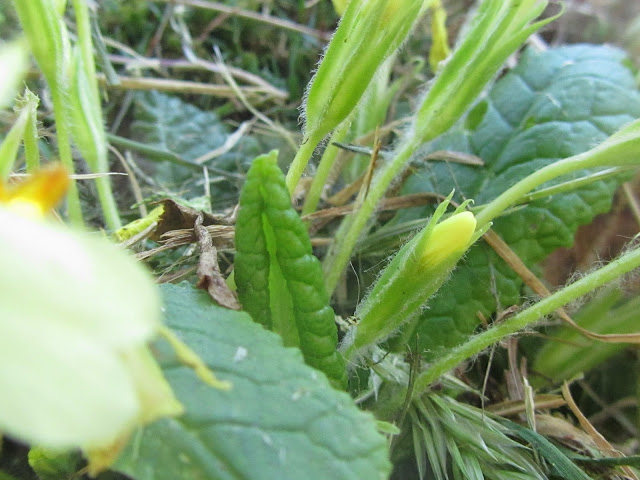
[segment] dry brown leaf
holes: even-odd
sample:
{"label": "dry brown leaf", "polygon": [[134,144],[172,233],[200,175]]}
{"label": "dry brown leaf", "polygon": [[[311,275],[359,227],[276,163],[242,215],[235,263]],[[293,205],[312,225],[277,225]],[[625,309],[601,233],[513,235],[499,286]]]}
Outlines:
{"label": "dry brown leaf", "polygon": [[[544,284],[530,271],[522,261],[511,249],[500,236],[491,230],[488,230],[483,237],[484,239],[494,250],[520,277],[525,283],[528,286],[543,298],[547,297],[551,294]],[[640,344],[640,333],[628,334],[598,334],[585,329],[573,321],[564,309],[560,308],[556,312],[562,320],[585,336],[591,339],[608,343],[627,343]]]}
{"label": "dry brown leaf", "polygon": [[[573,399],[569,389],[568,383],[564,382],[562,389],[563,396],[569,407],[578,420],[583,429],[602,452],[611,457],[621,457],[624,455],[614,448],[605,438],[589,421],[580,410],[579,408]],[[627,466],[622,466],[621,469],[630,479],[638,480],[637,476],[631,468]]]}
{"label": "dry brown leaf", "polygon": [[200,256],[196,272],[198,279],[197,286],[207,291],[215,302],[224,307],[235,310],[241,310],[241,306],[235,293],[228,286],[220,271],[217,258],[217,250],[214,246],[210,235],[207,229],[202,225],[203,218],[200,214],[196,220],[194,226],[194,231],[197,238],[200,249]]}
{"label": "dry brown leaf", "polygon": [[163,234],[174,230],[187,229],[191,229],[195,223],[199,215],[202,215],[202,225],[207,226],[217,224],[224,223],[224,219],[204,212],[199,212],[192,208],[181,205],[170,199],[166,199],[161,202],[165,210],[158,221],[158,225],[150,238],[155,241],[160,241]]}

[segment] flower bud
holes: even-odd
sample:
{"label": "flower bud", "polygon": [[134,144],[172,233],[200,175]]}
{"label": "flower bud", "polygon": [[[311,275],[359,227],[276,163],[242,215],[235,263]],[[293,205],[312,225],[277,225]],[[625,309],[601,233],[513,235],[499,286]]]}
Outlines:
{"label": "flower bud", "polygon": [[437,224],[433,229],[420,253],[418,261],[425,270],[436,267],[440,264],[446,262],[448,258],[460,252],[466,251],[471,237],[476,227],[476,220],[472,213],[467,211],[455,215]]}
{"label": "flower bud", "polygon": [[377,70],[389,56],[402,44],[419,15],[424,0],[350,0],[340,24],[326,50],[324,56],[308,89],[304,108],[306,137],[320,140],[340,124],[357,105]]}
{"label": "flower bud", "polygon": [[480,5],[460,43],[439,71],[419,107],[415,117],[413,129],[416,143],[428,142],[448,130],[465,112],[485,88],[487,84],[496,74],[508,57],[519,48],[529,35],[556,18],[552,16],[536,22],[530,23],[545,10],[549,0],[484,0]]}
{"label": "flower bud", "polygon": [[475,232],[476,220],[471,212],[457,212],[447,219],[438,223],[449,202],[445,201],[438,208],[427,226],[405,245],[401,249],[381,274],[364,301],[359,306],[355,314],[358,320],[357,325],[350,331],[341,348],[347,360],[358,351],[385,340],[407,322],[416,317],[426,302],[445,282],[457,263],[471,245],[480,235]]}
{"label": "flower bud", "polygon": [[70,50],[68,34],[63,23],[63,14],[65,2],[57,0],[31,0],[27,1],[17,1],[13,3],[34,56],[47,81],[53,90],[61,82],[68,66]]}

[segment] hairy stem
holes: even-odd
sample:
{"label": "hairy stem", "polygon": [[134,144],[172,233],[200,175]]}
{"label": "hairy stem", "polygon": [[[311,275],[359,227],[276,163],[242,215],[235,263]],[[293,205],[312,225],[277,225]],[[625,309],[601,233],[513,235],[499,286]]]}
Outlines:
{"label": "hairy stem", "polygon": [[442,375],[467,359],[471,358],[498,341],[521,330],[570,302],[594,290],[640,266],[640,248],[635,248],[610,263],[562,289],[532,306],[477,335],[471,338],[465,343],[453,349],[449,353],[435,361],[426,371],[420,374],[415,383],[414,397],[418,396]]}
{"label": "hairy stem", "polygon": [[331,145],[332,142],[336,141],[340,142],[344,140],[349,129],[349,122],[345,122],[334,131],[322,156],[308,193],[306,197],[302,211],[302,215],[313,213],[316,210],[319,200],[339,151],[338,147]]}
{"label": "hairy stem", "polygon": [[[52,100],[56,125],[58,148],[60,159],[63,165],[73,174],[74,168],[71,148],[69,127],[67,121],[68,117],[65,110],[64,96],[61,85],[57,84],[52,87]],[[75,180],[71,179],[67,196],[67,204],[68,216],[71,223],[77,226],[83,226],[84,224],[80,202],[77,187]]]}
{"label": "hairy stem", "polygon": [[328,252],[324,262],[325,284],[329,293],[333,292],[345,268],[348,264],[357,241],[375,212],[376,207],[379,201],[384,195],[392,181],[405,166],[418,145],[410,141],[402,146],[391,162],[385,164],[375,176],[367,195],[357,211],[353,214],[345,218]]}
{"label": "hairy stem", "polygon": [[[550,296],[545,298],[532,306],[477,335],[472,337],[464,343],[454,348],[431,364],[427,370],[420,373],[413,383],[411,397],[418,398],[425,393],[427,389],[443,375],[465,361],[479,354],[487,348],[506,337],[514,334],[570,302],[594,290],[640,266],[640,248],[635,248],[615,260]],[[384,399],[374,406],[376,418],[393,419],[401,409],[407,394],[408,387],[390,383],[386,395],[382,395]]]}
{"label": "hairy stem", "polygon": [[286,176],[286,185],[289,191],[292,196],[302,175],[316,148],[322,139],[312,135],[304,138],[302,143],[291,164]]}
{"label": "hairy stem", "polygon": [[519,202],[522,197],[545,182],[580,169],[587,168],[583,161],[586,159],[584,155],[579,155],[555,162],[541,169],[534,172],[518,182],[489,203],[476,215],[477,225],[477,229],[479,229],[503,213],[506,209]]}
{"label": "hairy stem", "polygon": [[[96,111],[89,113],[96,116],[98,120],[97,124],[101,130],[96,140],[103,144],[97,150],[96,165],[92,166],[96,173],[106,173],[110,170],[107,159],[106,140],[102,116],[95,65],[93,54],[93,45],[91,35],[91,29],[88,4],[85,0],[74,0],[73,5],[76,19],[78,42],[83,60],[82,64],[88,81],[88,86],[91,90],[92,104]],[[102,175],[95,180],[99,199],[106,226],[111,230],[115,230],[121,227],[121,221],[118,208],[112,191],[110,178]]]}

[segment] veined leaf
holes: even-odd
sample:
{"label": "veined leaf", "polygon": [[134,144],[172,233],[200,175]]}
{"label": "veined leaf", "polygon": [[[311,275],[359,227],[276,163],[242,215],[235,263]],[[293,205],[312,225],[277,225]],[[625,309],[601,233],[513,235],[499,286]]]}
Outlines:
{"label": "veined leaf", "polygon": [[241,193],[236,228],[235,280],[238,288],[238,296],[244,308],[255,320],[282,336],[285,346],[296,346],[300,348],[308,364],[324,372],[336,386],[345,387],[347,378],[344,360],[337,350],[337,333],[333,311],[329,304],[329,298],[325,290],[321,268],[317,259],[313,256],[306,228],[291,204],[284,177],[277,164],[277,151],[255,158]]}
{"label": "veined leaf", "polygon": [[[478,205],[490,201],[524,176],[553,162],[585,151],[604,140],[625,124],[640,116],[640,97],[622,51],[608,47],[578,45],[537,52],[529,50],[523,55],[518,66],[499,80],[485,99],[470,111],[463,123],[431,145],[429,149],[458,151],[478,155],[485,163],[484,168],[444,162],[429,163],[405,183],[404,193],[435,192],[446,195],[455,185],[458,201],[472,197]],[[499,306],[506,307],[520,302],[521,279],[487,246],[479,242],[469,252],[448,283],[430,302],[417,332],[421,349],[436,357],[442,348],[452,347],[467,339],[479,323],[478,312],[488,319]],[[610,208],[614,191],[622,179],[616,178],[596,182],[576,190],[535,201],[514,213],[496,219],[493,227],[528,266],[534,265],[558,247],[572,245],[577,228]],[[417,208],[400,213],[394,221],[395,225],[431,214],[428,209]],[[559,182],[571,179],[562,177]]]}
{"label": "veined leaf", "polygon": [[[177,97],[154,91],[135,94],[134,122],[132,124],[132,138],[161,152],[172,153],[189,162],[194,162],[214,150],[221,149],[233,134],[214,112],[205,111]],[[257,140],[251,135],[243,135],[231,150],[203,163],[211,169],[211,176],[227,172],[229,181],[219,182],[211,180],[211,198],[215,204],[226,204],[237,199],[237,174],[246,171],[251,160],[262,151]],[[202,195],[202,186],[197,184],[198,177],[193,177],[193,169],[167,162],[160,162],[155,169],[154,178],[167,185],[179,185],[180,192],[190,192],[185,198]]]}
{"label": "veined leaf", "polygon": [[185,408],[184,416],[155,422],[134,435],[115,468],[138,480],[192,480],[275,479],[342,480],[363,479],[382,480],[388,477],[391,469],[385,439],[376,429],[377,425],[373,416],[358,409],[346,393],[333,390],[324,376],[305,365],[298,349],[283,348],[281,338],[254,323],[246,313],[233,311],[213,305],[207,294],[189,285],[161,285],[165,308],[164,323],[198,354],[206,364],[224,380],[231,382],[232,388],[226,391],[209,387],[201,382],[190,368],[180,364],[170,346],[162,339],[153,346],[167,379]]}

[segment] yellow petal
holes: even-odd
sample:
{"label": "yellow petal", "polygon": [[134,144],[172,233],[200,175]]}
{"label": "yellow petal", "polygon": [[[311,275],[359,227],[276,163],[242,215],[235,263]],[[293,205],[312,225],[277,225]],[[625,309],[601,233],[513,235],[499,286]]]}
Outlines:
{"label": "yellow petal", "polygon": [[[140,409],[135,387],[124,362],[105,345],[65,325],[49,322],[47,318],[33,318],[34,312],[12,311],[2,308],[0,318],[0,431],[23,441],[57,449],[108,445],[134,425]],[[27,304],[38,301],[25,295],[21,300]]]}
{"label": "yellow petal", "polygon": [[144,268],[130,256],[104,239],[48,222],[24,218],[0,208],[0,317],[6,311],[21,311],[33,321],[64,324],[104,344],[122,349],[143,343],[153,336],[160,324],[160,303],[154,282]]}
{"label": "yellow petal", "polygon": [[35,172],[35,173],[9,190],[5,190],[4,195],[0,195],[0,202],[5,203],[7,208],[21,215],[33,218],[41,217],[53,209],[64,197],[69,185],[69,178],[67,170],[59,164],[52,164]]}

